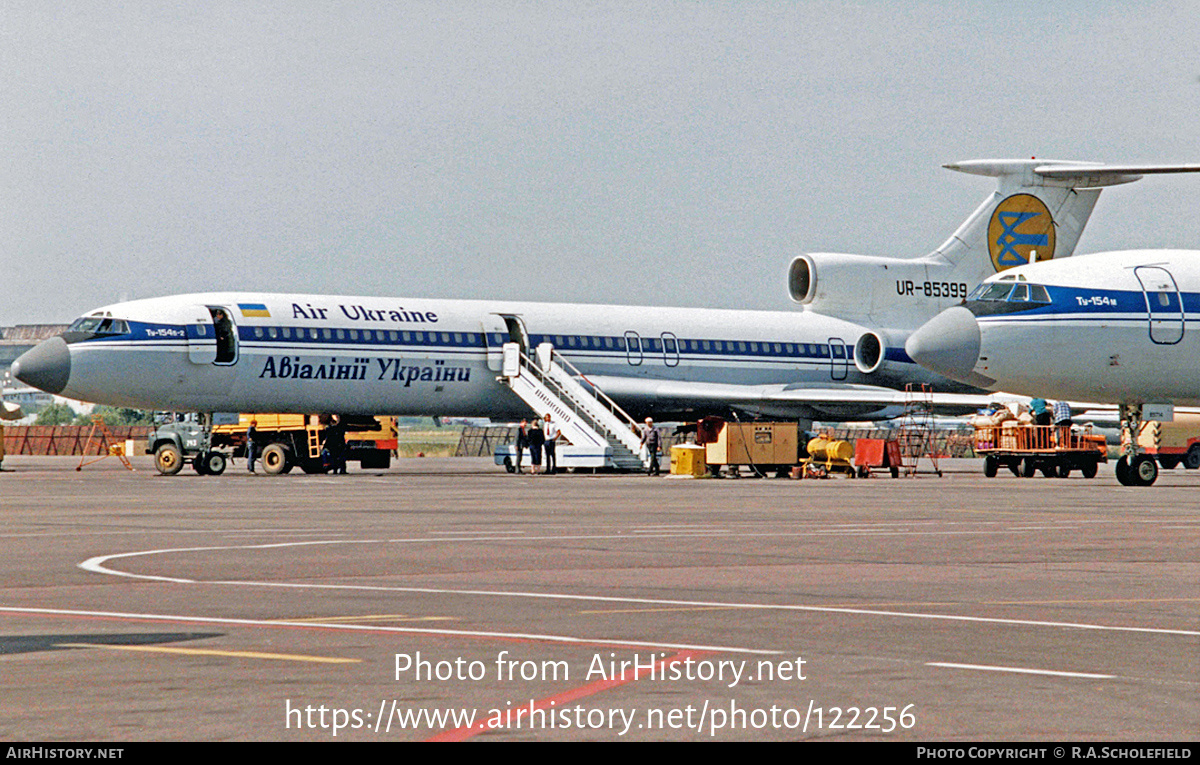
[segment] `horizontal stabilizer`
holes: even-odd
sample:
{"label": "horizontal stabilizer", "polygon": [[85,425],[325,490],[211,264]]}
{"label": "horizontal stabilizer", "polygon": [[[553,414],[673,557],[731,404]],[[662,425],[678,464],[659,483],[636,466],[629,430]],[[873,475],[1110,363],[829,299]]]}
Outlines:
{"label": "horizontal stabilizer", "polygon": [[1138,180],[1145,175],[1200,172],[1200,164],[1108,165],[1100,163],[1046,160],[970,160],[945,164],[945,168],[965,173],[990,177],[1013,176],[1030,173],[1047,180],[1080,188],[1096,188],[1133,182]]}

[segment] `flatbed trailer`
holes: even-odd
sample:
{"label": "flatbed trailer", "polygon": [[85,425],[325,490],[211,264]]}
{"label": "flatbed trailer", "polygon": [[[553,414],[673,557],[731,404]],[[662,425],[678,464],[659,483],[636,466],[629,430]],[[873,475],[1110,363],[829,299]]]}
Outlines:
{"label": "flatbed trailer", "polygon": [[1035,425],[1009,421],[993,425],[976,425],[974,440],[975,453],[984,457],[984,472],[987,477],[995,477],[1001,467],[1006,467],[1016,476],[1031,477],[1040,471],[1046,477],[1068,477],[1073,470],[1078,470],[1087,478],[1095,478],[1100,462],[1107,462],[1107,446],[1104,436],[1090,433],[1090,429],[1076,430],[1068,426]]}

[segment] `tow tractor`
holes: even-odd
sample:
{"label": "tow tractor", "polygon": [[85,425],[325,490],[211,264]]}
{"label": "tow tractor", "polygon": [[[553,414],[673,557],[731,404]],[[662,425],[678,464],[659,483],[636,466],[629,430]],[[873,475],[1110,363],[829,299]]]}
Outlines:
{"label": "tow tractor", "polygon": [[1107,446],[1104,436],[1090,433],[1090,426],[1081,432],[1068,427],[1026,424],[1010,420],[999,424],[975,425],[974,447],[977,454],[984,456],[984,472],[987,477],[995,477],[1001,467],[1006,467],[1016,476],[1033,477],[1038,470],[1046,477],[1068,477],[1073,470],[1078,470],[1088,479],[1096,477],[1099,463],[1107,461]]}

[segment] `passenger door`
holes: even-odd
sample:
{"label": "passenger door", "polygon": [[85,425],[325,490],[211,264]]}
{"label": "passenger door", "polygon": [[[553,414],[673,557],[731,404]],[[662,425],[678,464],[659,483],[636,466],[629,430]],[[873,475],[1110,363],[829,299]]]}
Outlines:
{"label": "passenger door", "polygon": [[835,337],[828,338],[830,353],[830,367],[831,379],[838,381],[847,379],[849,366],[849,357],[847,353],[845,342],[841,338]]}
{"label": "passenger door", "polygon": [[1142,288],[1147,308],[1150,340],[1157,344],[1177,344],[1182,340],[1184,332],[1184,314],[1181,296],[1173,276],[1164,268],[1156,266],[1142,266],[1134,268],[1134,272]]}
{"label": "passenger door", "polygon": [[641,365],[643,358],[643,354],[640,337],[638,333],[633,331],[626,331],[624,335],[626,346],[628,364],[635,366]]}
{"label": "passenger door", "polygon": [[217,357],[217,341],[211,314],[206,306],[189,306],[184,324],[187,340],[189,361],[195,364],[211,364],[215,362]]}

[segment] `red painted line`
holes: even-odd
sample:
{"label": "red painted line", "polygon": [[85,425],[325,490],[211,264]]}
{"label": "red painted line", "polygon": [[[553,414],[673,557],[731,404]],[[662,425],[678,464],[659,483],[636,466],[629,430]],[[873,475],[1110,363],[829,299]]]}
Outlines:
{"label": "red painted line", "polygon": [[[543,710],[593,695],[597,693],[631,683],[641,678],[649,670],[627,670],[618,678],[611,678],[595,681],[586,685],[535,701],[518,708],[509,722],[516,723],[533,710]],[[452,742],[463,741],[493,729],[486,721],[467,727],[444,731],[429,739],[432,742]],[[660,673],[668,666],[691,659],[714,655],[712,651],[692,651],[688,650],[661,659],[654,668],[654,673]]]}

